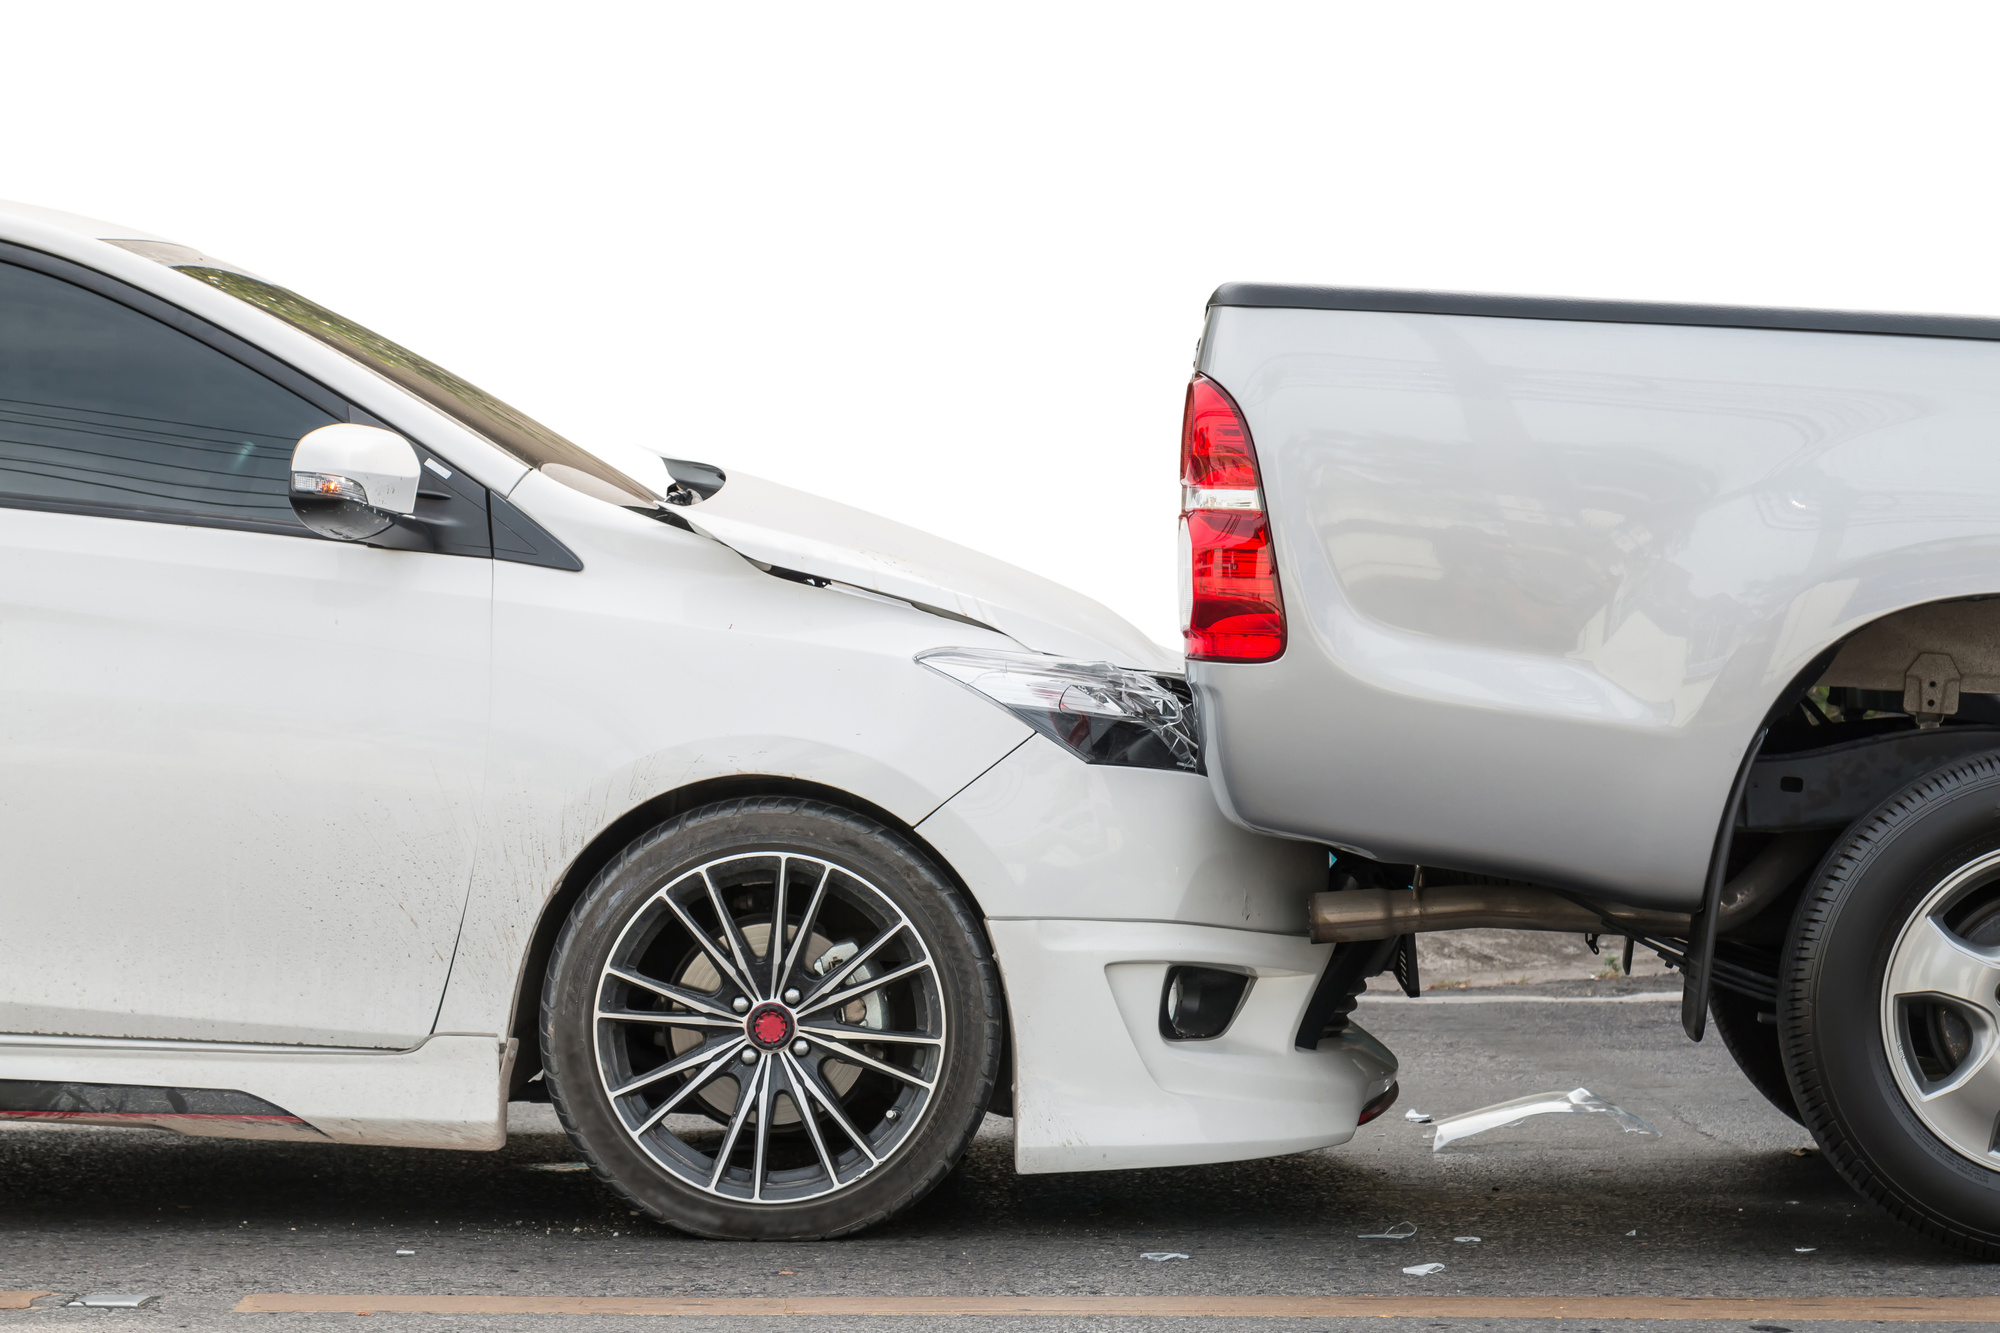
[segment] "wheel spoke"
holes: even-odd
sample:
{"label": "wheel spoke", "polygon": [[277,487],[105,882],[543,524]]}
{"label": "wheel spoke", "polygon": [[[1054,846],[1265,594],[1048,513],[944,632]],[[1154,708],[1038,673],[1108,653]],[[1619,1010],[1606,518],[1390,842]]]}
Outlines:
{"label": "wheel spoke", "polygon": [[708,1188],[712,1191],[716,1190],[726,1169],[743,1127],[756,1101],[756,1093],[768,1070],[769,1060],[760,1062],[746,1083],[739,1075],[739,1089],[736,1107],[723,1141],[716,1154]]}
{"label": "wheel spoke", "polygon": [[661,898],[695,940],[722,976],[746,996],[754,994],[753,990],[735,968],[716,943],[679,903],[663,892]]}
{"label": "wheel spoke", "polygon": [[745,1042],[739,1040],[728,1044],[708,1065],[674,1092],[668,1099],[649,1113],[647,1119],[632,1132],[637,1136],[645,1134],[668,1115],[689,1096],[712,1083],[733,1060]]}
{"label": "wheel spoke", "polygon": [[752,1202],[762,1202],[762,1190],[766,1175],[769,1137],[775,1102],[775,1056],[767,1055],[760,1067],[758,1077],[758,1098],[752,1168]]}
{"label": "wheel spoke", "polygon": [[600,1010],[595,1017],[602,1019],[656,1024],[681,1028],[711,1030],[742,1030],[743,1020],[733,1016],[725,1018],[704,1014],[691,1014],[668,1011],[612,1011]]}
{"label": "wheel spoke", "polygon": [[789,874],[792,857],[781,856],[773,893],[772,921],[765,948],[765,961],[769,969],[770,985],[768,995],[774,998],[781,994],[780,977],[786,952],[785,923]]}
{"label": "wheel spoke", "polygon": [[899,922],[881,933],[864,948],[860,950],[834,973],[821,980],[815,987],[815,993],[832,990],[838,987],[849,977],[903,930],[903,923]]}
{"label": "wheel spoke", "polygon": [[627,983],[648,990],[695,1012],[721,1018],[731,1017],[727,1009],[702,994],[652,979],[636,972],[613,965],[606,968],[607,974]]}
{"label": "wheel spoke", "polygon": [[1960,1145],[1975,1145],[1990,1153],[1995,1144],[1996,1123],[2000,1123],[2000,1058],[1996,1058],[1993,1042],[1989,1039],[1982,1042],[1982,1048],[1966,1063],[1969,1067],[1942,1087],[1921,1099],[1921,1108],[1935,1129]]}
{"label": "wheel spoke", "polygon": [[910,975],[930,968],[929,959],[923,959],[869,980],[847,990],[815,1000],[803,1006],[796,1012],[801,1020],[810,1014],[829,1007],[836,1007]]}
{"label": "wheel spoke", "polygon": [[784,960],[774,983],[774,994],[781,993],[809,939],[833,873],[830,867],[823,865],[813,893],[793,941],[784,954]]}
{"label": "wheel spoke", "polygon": [[868,1141],[852,1123],[839,1104],[838,1095],[820,1081],[814,1072],[806,1067],[803,1061],[794,1061],[795,1065],[802,1073],[808,1093],[824,1107],[830,1120],[850,1139],[869,1161],[872,1166],[880,1162]]}
{"label": "wheel spoke", "polygon": [[851,1025],[823,1021],[811,1024],[801,1023],[799,1029],[802,1035],[817,1036],[831,1040],[936,1046],[943,1045],[943,1038],[915,1032],[870,1029]]}
{"label": "wheel spoke", "polygon": [[804,1090],[805,1078],[796,1061],[789,1053],[780,1052],[786,1072],[787,1090],[800,1116],[831,1186],[839,1183],[837,1168],[820,1131],[810,1096]]}
{"label": "wheel spoke", "polygon": [[1992,1016],[1996,1006],[1996,989],[2000,989],[2000,953],[1978,948],[1952,935],[1936,918],[1927,916],[1914,925],[1898,950],[1887,981],[1890,994],[1897,997],[1933,994],[1948,996],[1967,1003]]}
{"label": "wheel spoke", "polygon": [[910,1071],[877,1059],[836,1040],[819,1034],[817,1039],[834,1057],[896,1078],[928,1091],[932,1089],[933,1084]]}
{"label": "wheel spoke", "polygon": [[[749,960],[754,956],[731,915],[726,909],[719,892],[704,867],[701,874],[710,901],[715,911],[729,949],[744,980],[754,980],[754,971]],[[759,992],[751,988],[746,993],[754,999],[766,998]]]}
{"label": "wheel spoke", "polygon": [[[660,1080],[699,1064],[715,1055],[713,1046],[706,1043],[666,1062],[611,1091],[612,1098],[622,1097]],[[729,1049],[725,1054],[733,1053],[735,1049],[747,1044],[747,1038],[739,1037],[725,1044]]]}

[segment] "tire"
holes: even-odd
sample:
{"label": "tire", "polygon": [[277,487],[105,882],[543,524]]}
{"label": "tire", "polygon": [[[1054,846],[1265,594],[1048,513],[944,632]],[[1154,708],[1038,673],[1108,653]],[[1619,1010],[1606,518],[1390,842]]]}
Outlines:
{"label": "tire", "polygon": [[[953,1169],[991,1099],[1001,1051],[1002,1003],[996,968],[977,917],[937,868],[904,839],[868,818],[815,800],[772,797],[724,801],[679,815],[634,842],[593,880],[557,940],[544,987],[540,1033],[551,1102],[570,1136],[600,1179],[646,1214],[697,1236],[732,1239],[810,1239],[852,1234],[909,1208]],[[786,948],[770,948],[782,913]]]}
{"label": "tire", "polygon": [[2000,1114],[2000,801],[2000,756],[1982,756],[1935,772],[1890,798],[1836,841],[1800,905],[1780,979],[1779,1026],[1784,1058],[1803,1120],[1831,1163],[1858,1191],[1919,1232],[1984,1258],[2000,1258],[2000,1155],[1992,1151]]}
{"label": "tire", "polygon": [[1757,1021],[1759,1012],[1773,1012],[1752,999],[1718,988],[1711,991],[1709,1012],[1724,1045],[1752,1086],[1776,1108],[1795,1121],[1802,1119],[1788,1081],[1778,1029],[1774,1023]]}

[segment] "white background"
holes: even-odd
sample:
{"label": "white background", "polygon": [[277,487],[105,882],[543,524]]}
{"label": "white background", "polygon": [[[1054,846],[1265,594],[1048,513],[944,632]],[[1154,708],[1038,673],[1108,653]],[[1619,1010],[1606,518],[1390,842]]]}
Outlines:
{"label": "white background", "polygon": [[1990,7],[1695,4],[724,5],[274,4],[6,5],[0,195],[133,224],[232,259],[406,343],[583,442],[620,435],[783,481],[934,530],[1097,595],[1163,642],[1176,643],[1173,559],[1178,413],[1207,293],[1234,279],[2000,314],[1995,207],[1998,24]]}

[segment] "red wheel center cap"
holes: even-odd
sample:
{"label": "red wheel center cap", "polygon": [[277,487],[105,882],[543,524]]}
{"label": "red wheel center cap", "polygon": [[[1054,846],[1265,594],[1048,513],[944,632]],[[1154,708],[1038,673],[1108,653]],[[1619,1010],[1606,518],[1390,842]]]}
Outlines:
{"label": "red wheel center cap", "polygon": [[746,1020],[747,1034],[752,1043],[765,1050],[775,1050],[784,1046],[793,1037],[794,1025],[791,1015],[785,1008],[775,1003],[767,1003],[751,1011]]}

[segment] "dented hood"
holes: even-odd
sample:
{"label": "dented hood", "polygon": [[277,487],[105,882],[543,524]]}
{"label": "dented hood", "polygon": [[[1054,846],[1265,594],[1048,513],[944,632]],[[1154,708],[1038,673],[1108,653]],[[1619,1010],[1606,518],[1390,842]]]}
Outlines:
{"label": "dented hood", "polygon": [[1047,579],[911,527],[733,470],[724,486],[704,502],[678,512],[693,528],[756,562],[814,576],[950,613],[994,628],[1034,651],[1149,670],[1180,671],[1181,660],[1103,605]]}

